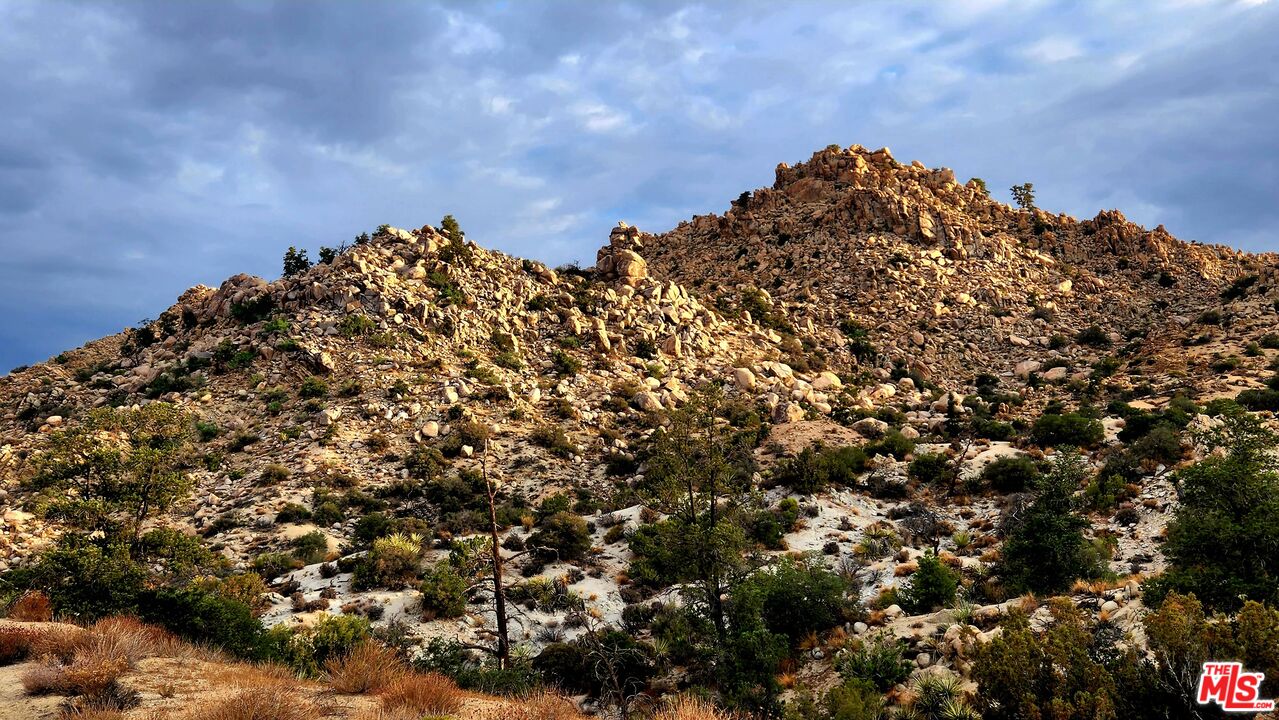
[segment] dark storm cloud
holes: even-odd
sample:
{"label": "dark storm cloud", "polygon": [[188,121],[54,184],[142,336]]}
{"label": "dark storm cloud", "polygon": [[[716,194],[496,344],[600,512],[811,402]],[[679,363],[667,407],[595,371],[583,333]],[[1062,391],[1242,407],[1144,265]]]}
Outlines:
{"label": "dark storm cloud", "polygon": [[476,2],[402,3],[283,2],[67,3],[0,0],[0,303],[0,368],[37,360],[158,313],[187,287],[246,271],[274,277],[283,247],[332,245],[383,222],[413,227],[453,212],[473,238],[489,246],[554,262],[590,259],[616,219],[660,231],[693,214],[723,210],[740,191],[771,183],[776,162],[796,162],[829,143],[891,146],[897,156],[984,177],[994,189],[1035,181],[1042,206],[1087,216],[1109,206],[1183,236],[1259,249],[1275,248],[1279,145],[1272,127],[1279,100],[1279,10],[1257,0],[1107,3],[1012,2],[716,3]]}

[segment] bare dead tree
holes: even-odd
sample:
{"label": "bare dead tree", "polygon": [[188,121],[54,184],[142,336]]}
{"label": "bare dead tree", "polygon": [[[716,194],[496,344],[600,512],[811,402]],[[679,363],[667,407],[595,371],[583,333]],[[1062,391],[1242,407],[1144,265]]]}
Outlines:
{"label": "bare dead tree", "polygon": [[485,438],[481,458],[481,470],[486,488],[490,521],[492,577],[494,593],[494,605],[498,635],[496,653],[500,668],[504,669],[509,665],[510,653],[505,591],[503,581],[503,563],[496,510],[498,485],[488,473],[488,461],[489,441]]}

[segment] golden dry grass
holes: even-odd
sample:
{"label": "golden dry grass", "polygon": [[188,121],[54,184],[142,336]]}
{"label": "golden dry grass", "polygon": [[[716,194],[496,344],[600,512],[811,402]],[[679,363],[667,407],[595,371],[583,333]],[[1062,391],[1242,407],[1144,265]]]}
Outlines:
{"label": "golden dry grass", "polygon": [[681,697],[668,702],[665,708],[655,716],[653,720],[736,720],[736,716],[725,712],[702,700],[685,697]]}
{"label": "golden dry grass", "polygon": [[542,692],[512,702],[504,706],[491,716],[491,720],[583,720],[584,717],[572,702],[552,693]]}
{"label": "golden dry grass", "polygon": [[346,694],[358,694],[382,690],[405,676],[409,670],[394,651],[374,641],[364,641],[353,648],[346,656],[329,662],[326,667],[329,677],[329,684],[335,692]]}
{"label": "golden dry grass", "polygon": [[321,711],[316,705],[296,689],[278,685],[242,689],[229,696],[201,704],[182,716],[185,720],[316,720],[321,717]]}
{"label": "golden dry grass", "polygon": [[48,596],[39,591],[31,590],[22,594],[8,609],[6,615],[7,619],[16,621],[35,622],[47,622],[52,620],[53,615],[51,602]]}
{"label": "golden dry grass", "polygon": [[457,712],[462,705],[463,693],[451,679],[436,673],[413,673],[404,675],[385,687],[380,694],[383,709],[388,710],[410,709],[423,714],[443,715]]}

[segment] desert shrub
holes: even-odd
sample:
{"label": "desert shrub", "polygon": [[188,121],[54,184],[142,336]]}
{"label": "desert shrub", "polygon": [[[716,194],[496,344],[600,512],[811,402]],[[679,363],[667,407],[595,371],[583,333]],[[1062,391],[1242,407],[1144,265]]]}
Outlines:
{"label": "desert shrub", "polygon": [[145,566],[131,557],[128,545],[120,541],[95,540],[81,534],[69,533],[62,536],[54,547],[40,554],[35,563],[15,575],[16,584],[25,588],[39,588],[49,595],[56,615],[76,618],[91,619],[133,610],[150,574]]}
{"label": "desert shrub", "polygon": [[273,579],[302,566],[296,558],[289,554],[277,552],[269,552],[258,555],[252,563],[253,570],[268,581]]}
{"label": "desert shrub", "polygon": [[770,549],[782,549],[784,536],[795,529],[800,513],[798,502],[792,498],[783,498],[775,508],[761,510],[748,516],[746,529],[751,539]]}
{"label": "desert shrub", "polygon": [[230,310],[232,317],[241,323],[250,324],[266,319],[275,309],[274,300],[268,295],[264,294],[256,298],[242,302],[232,304]]}
{"label": "desert shrub", "polygon": [[180,589],[164,588],[147,591],[139,603],[141,618],[164,628],[187,640],[219,649],[240,657],[251,658],[258,657],[263,630],[250,605],[237,599],[194,587]]}
{"label": "desert shrub", "polygon": [[286,466],[276,463],[271,463],[264,467],[261,474],[261,484],[274,485],[286,480],[290,477],[291,472]]}
{"label": "desert shrub", "polygon": [[771,566],[753,574],[736,589],[734,596],[739,601],[744,594],[753,594],[758,597],[763,624],[771,632],[786,636],[793,645],[810,633],[825,631],[846,621],[854,609],[854,605],[846,596],[848,585],[845,579],[826,569],[819,560],[812,558],[797,559],[784,557]]}
{"label": "desert shrub", "polygon": [[860,447],[868,458],[878,454],[888,455],[898,460],[904,460],[914,449],[915,445],[914,441],[908,438],[898,430],[894,429],[886,433],[883,438],[866,444]]}
{"label": "desert shrub", "polygon": [[1220,293],[1221,299],[1225,302],[1229,302],[1243,297],[1252,286],[1260,279],[1258,275],[1252,274],[1238,277],[1232,283],[1232,284]]}
{"label": "desert shrub", "polygon": [[396,651],[372,640],[364,640],[356,645],[345,655],[330,659],[325,666],[330,687],[336,692],[346,694],[360,694],[378,691],[388,686],[406,674],[408,669]]}
{"label": "desert shrub", "polygon": [[1044,414],[1031,427],[1030,438],[1035,444],[1045,447],[1053,447],[1061,445],[1070,445],[1091,448],[1100,443],[1104,436],[1104,429],[1100,421],[1075,413],[1065,414]]}
{"label": "desert shrub", "polygon": [[862,639],[857,646],[836,660],[836,666],[841,676],[848,680],[859,680],[867,682],[880,691],[884,691],[905,680],[914,668],[914,664],[903,656],[906,649],[905,643],[886,634],[882,634]]}
{"label": "desert shrub", "polygon": [[1250,389],[1242,391],[1236,396],[1235,401],[1243,407],[1253,411],[1262,411],[1279,412],[1279,390],[1270,387],[1259,389]]}
{"label": "desert shrub", "polygon": [[411,476],[418,479],[431,480],[438,478],[449,467],[449,462],[437,447],[417,446],[405,460],[405,467]]}
{"label": "desert shrub", "polygon": [[554,368],[557,373],[563,376],[573,376],[579,373],[582,368],[582,362],[560,349],[556,349],[552,354],[551,360]]}
{"label": "desert shrub", "polygon": [[461,453],[463,446],[469,446],[477,450],[482,449],[492,434],[489,427],[483,423],[474,421],[467,421],[455,424],[452,433],[441,442],[438,447],[443,456],[447,458],[455,457]]}
{"label": "desert shrub", "polygon": [[191,710],[187,720],[318,720],[322,715],[321,711],[298,690],[281,684],[269,684],[259,687],[241,689],[228,696],[200,704]]}
{"label": "desert shrub", "polygon": [[349,339],[358,336],[367,335],[377,328],[376,324],[372,319],[365,315],[361,314],[350,314],[345,316],[339,321],[338,328],[340,334]]}
{"label": "desert shrub", "polygon": [[804,449],[797,457],[780,462],[773,471],[773,479],[779,483],[790,487],[798,493],[807,494],[818,492],[830,486],[850,486],[856,482],[858,475],[866,470],[867,456],[863,448],[852,446],[828,448],[818,443]]}
{"label": "desert shrub", "polygon": [[1029,591],[1047,593],[1065,590],[1078,577],[1094,577],[1101,571],[1095,554],[1082,532],[1090,524],[1081,514],[1074,494],[1088,471],[1076,454],[1061,451],[1050,473],[1042,477],[1036,485],[1034,499],[1014,526],[1008,529],[998,572],[1008,587],[1015,592]]}
{"label": "desert shrub", "polygon": [[1204,439],[1213,448],[1226,448],[1225,456],[1211,456],[1178,472],[1175,478],[1182,490],[1181,502],[1168,526],[1163,552],[1170,564],[1164,574],[1147,584],[1149,602],[1156,602],[1168,592],[1193,593],[1211,609],[1232,610],[1241,606],[1244,597],[1279,604],[1279,554],[1259,550],[1279,546],[1279,464],[1271,454],[1277,439],[1257,418],[1244,414],[1227,415],[1223,429]]}
{"label": "desert shrub", "polygon": [[826,717],[830,720],[880,720],[884,717],[885,707],[883,696],[870,681],[858,678],[850,678],[829,691],[823,701],[826,712]]}
{"label": "desert shrub", "polygon": [[421,602],[424,616],[429,619],[440,618],[458,618],[465,612],[467,583],[449,563],[440,563],[425,572],[419,588],[421,595]]}
{"label": "desert shrub", "polygon": [[328,537],[322,532],[317,530],[298,536],[290,541],[294,556],[304,564],[314,564],[324,559],[328,552]]}
{"label": "desert shrub", "polygon": [[287,503],[276,515],[275,522],[279,524],[296,523],[308,521],[312,518],[312,514],[310,510],[304,506],[296,503]]}
{"label": "desert shrub", "polygon": [[[1149,698],[1160,712],[1151,712],[1149,717],[1189,717],[1202,706],[1194,706],[1196,680],[1205,661],[1238,661],[1251,671],[1263,672],[1267,678],[1260,688],[1260,697],[1274,697],[1279,690],[1279,611],[1248,600],[1234,617],[1219,615],[1207,616],[1197,597],[1169,593],[1158,608],[1143,618],[1147,642],[1156,662],[1153,668],[1162,691]],[[1128,688],[1121,686],[1119,696],[1123,699]],[[1118,678],[1122,682],[1128,678],[1121,673]]]}
{"label": "desert shrub", "polygon": [[735,715],[718,709],[711,703],[703,699],[685,695],[681,695],[666,699],[661,710],[654,716],[654,720],[732,720]]}
{"label": "desert shrub", "polygon": [[927,453],[916,455],[908,467],[908,476],[913,480],[924,483],[951,484],[957,478],[957,471],[945,453]]}
{"label": "desert shrub", "polygon": [[416,577],[422,552],[422,537],[415,534],[407,535],[396,533],[374,540],[367,554],[357,563],[353,573],[352,584],[356,589],[385,588],[395,589],[404,587]]}
{"label": "desert shrub", "polygon": [[1038,467],[1035,462],[1028,457],[1020,456],[998,458],[987,465],[982,471],[981,480],[993,490],[1000,493],[1014,493],[1021,492],[1034,485],[1040,475]]}
{"label": "desert shrub", "polygon": [[958,575],[949,568],[933,553],[927,553],[919,559],[918,568],[897,594],[904,608],[914,614],[931,611],[937,608],[948,606],[953,602],[958,585]]}
{"label": "desert shrub", "polygon": [[530,435],[530,439],[533,443],[546,448],[559,457],[570,458],[579,451],[568,437],[564,430],[557,425],[543,425],[534,429]]}
{"label": "desert shrub", "polygon": [[1014,610],[1001,623],[1001,634],[978,649],[971,675],[980,685],[978,703],[981,716],[990,720],[1009,720],[1033,717],[1051,717],[1066,720],[1090,720],[1116,717],[1114,710],[1115,684],[1112,677],[1096,659],[1093,636],[1078,610],[1068,603],[1058,602],[1050,606],[1056,620],[1041,637],[1032,630],[1025,613]]}
{"label": "desert shrub", "polygon": [[318,377],[310,376],[304,380],[299,388],[298,394],[302,398],[322,398],[328,396],[329,390],[327,382]]}
{"label": "desert shrub", "polygon": [[48,595],[38,590],[28,590],[20,595],[9,605],[4,614],[6,618],[14,621],[43,622],[51,621],[53,617],[53,605]]}
{"label": "desert shrub", "polygon": [[547,518],[529,538],[527,545],[535,550],[538,557],[545,561],[566,561],[580,559],[591,547],[591,539],[584,519],[570,512],[559,512]]}
{"label": "desert shrub", "polygon": [[545,691],[537,691],[504,707],[494,716],[492,720],[585,720],[585,716],[580,713],[572,701]]}
{"label": "desert shrub", "polygon": [[1097,325],[1093,325],[1081,331],[1076,336],[1076,341],[1084,345],[1099,346],[1109,345],[1110,341],[1105,332]]}
{"label": "desert shrub", "polygon": [[438,716],[456,714],[462,706],[463,693],[451,679],[436,673],[413,673],[397,679],[384,688],[381,694],[381,705],[383,709],[391,711],[403,709],[414,713]]}

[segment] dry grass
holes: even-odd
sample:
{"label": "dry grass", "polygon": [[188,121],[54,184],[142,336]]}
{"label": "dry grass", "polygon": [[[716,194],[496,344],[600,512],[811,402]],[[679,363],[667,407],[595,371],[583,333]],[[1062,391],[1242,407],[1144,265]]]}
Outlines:
{"label": "dry grass", "polygon": [[681,697],[667,703],[666,707],[655,716],[653,720],[736,720],[735,716],[720,710],[705,701],[686,697]]}
{"label": "dry grass", "polygon": [[463,694],[453,681],[442,675],[435,673],[418,674],[414,673],[404,675],[388,685],[381,693],[382,707],[386,710],[408,709],[424,714],[441,715],[455,713],[462,705]]}
{"label": "dry grass", "polygon": [[29,695],[61,694],[65,686],[65,667],[55,664],[40,664],[29,669],[21,676],[21,682],[25,693]]}
{"label": "dry grass", "polygon": [[51,602],[48,596],[39,591],[32,590],[24,593],[9,607],[6,616],[9,620],[31,622],[48,622],[52,620],[53,615]]}
{"label": "dry grass", "polygon": [[32,647],[40,635],[40,629],[34,626],[11,624],[0,625],[0,665],[11,664],[23,660],[31,653]]}
{"label": "dry grass", "polygon": [[365,710],[354,716],[353,720],[422,720],[422,715],[408,708],[400,708],[392,710],[381,708],[374,708]]}
{"label": "dry grass", "polygon": [[329,661],[326,667],[329,677],[329,684],[336,693],[355,694],[380,691],[405,676],[409,670],[394,651],[374,641],[364,641],[353,648],[349,654],[339,659]]}
{"label": "dry grass", "polygon": [[82,628],[70,625],[54,625],[42,629],[32,641],[29,654],[34,657],[50,657],[58,659],[64,662],[70,662],[85,641],[86,631]]}
{"label": "dry grass", "polygon": [[572,702],[555,694],[543,692],[513,702],[503,707],[491,716],[490,720],[583,720],[584,717]]}
{"label": "dry grass", "polygon": [[101,620],[89,628],[85,638],[82,652],[96,656],[124,659],[131,667],[144,657],[165,656],[175,656],[183,653],[187,646],[174,635],[156,626],[148,625],[130,617],[114,617]]}
{"label": "dry grass", "polygon": [[59,720],[124,720],[125,716],[121,710],[115,709],[92,708],[65,707],[59,715]]}
{"label": "dry grass", "polygon": [[243,689],[227,697],[207,703],[193,709],[183,717],[187,720],[318,720],[322,712],[309,700],[294,688],[277,685]]}

